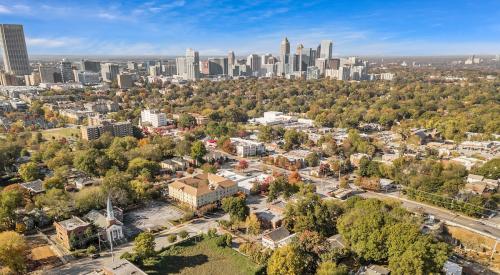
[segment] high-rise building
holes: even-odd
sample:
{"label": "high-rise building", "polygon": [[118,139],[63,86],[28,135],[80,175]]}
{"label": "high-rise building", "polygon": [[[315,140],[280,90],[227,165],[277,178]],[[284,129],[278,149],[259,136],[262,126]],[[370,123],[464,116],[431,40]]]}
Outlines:
{"label": "high-rise building", "polygon": [[230,51],[228,54],[228,68],[232,68],[236,63],[236,61],[234,51]]}
{"label": "high-rise building", "polygon": [[195,81],[199,79],[200,78],[199,61],[199,53],[196,51],[190,48],[189,47],[186,51],[186,56],[185,60],[186,66],[186,80],[190,80]]}
{"label": "high-rise building", "polygon": [[290,56],[290,44],[286,36],[281,42],[280,47],[280,67],[278,71],[281,74],[285,74],[289,72]]}
{"label": "high-rise building", "polygon": [[60,75],[60,71],[54,66],[47,66],[39,65],[38,70],[39,70],[40,78],[40,82],[43,83],[56,83],[59,75]]}
{"label": "high-rise building", "polygon": [[154,127],[166,126],[168,122],[166,114],[154,109],[146,109],[141,111],[141,124],[145,123],[149,123],[150,124]]}
{"label": "high-rise building", "polygon": [[101,64],[101,74],[103,81],[107,82],[111,82],[117,79],[117,75],[119,74],[119,67],[117,64],[109,63],[105,63]]}
{"label": "high-rise building", "polygon": [[122,73],[117,75],[117,83],[120,89],[127,89],[133,87],[133,83],[134,83],[133,79],[133,75],[129,73]]}
{"label": "high-rise building", "polygon": [[10,73],[16,75],[28,75],[31,73],[28,56],[25,38],[23,29],[23,25],[5,24],[0,24],[0,45],[3,49],[3,60],[6,73]]}
{"label": "high-rise building", "polygon": [[250,68],[252,72],[252,74],[257,75],[261,67],[261,63],[260,56],[256,54],[252,54],[247,57],[247,62],[246,64],[251,67]]}
{"label": "high-rise building", "polygon": [[98,73],[100,72],[100,62],[97,61],[83,60],[81,62],[81,70],[86,71]]}
{"label": "high-rise building", "polygon": [[63,82],[65,83],[74,81],[74,76],[73,72],[72,63],[71,62],[66,60],[67,59],[63,59],[60,63],[60,71],[62,78]]}
{"label": "high-rise building", "polygon": [[320,45],[321,51],[320,49],[320,54],[319,58],[330,59],[332,58],[332,48],[333,44],[331,40],[322,40]]}
{"label": "high-rise building", "polygon": [[96,72],[88,71],[77,71],[75,74],[75,81],[78,82],[82,83],[84,85],[96,85],[100,83],[100,74]]}
{"label": "high-rise building", "polygon": [[186,58],[184,57],[177,57],[176,60],[176,74],[179,76],[185,77],[186,71]]}

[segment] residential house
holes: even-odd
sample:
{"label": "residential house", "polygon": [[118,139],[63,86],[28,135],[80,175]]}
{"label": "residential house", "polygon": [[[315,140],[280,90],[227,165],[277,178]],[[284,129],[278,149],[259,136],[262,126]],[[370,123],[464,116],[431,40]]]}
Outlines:
{"label": "residential house", "polygon": [[40,194],[45,192],[45,188],[43,184],[43,181],[39,179],[33,181],[21,183],[20,186],[28,190],[29,192],[32,196]]}
{"label": "residential house", "polygon": [[268,233],[263,235],[262,240],[262,245],[267,248],[273,249],[284,246],[291,242],[296,233],[292,234],[284,227],[280,227],[280,228],[274,230]]}

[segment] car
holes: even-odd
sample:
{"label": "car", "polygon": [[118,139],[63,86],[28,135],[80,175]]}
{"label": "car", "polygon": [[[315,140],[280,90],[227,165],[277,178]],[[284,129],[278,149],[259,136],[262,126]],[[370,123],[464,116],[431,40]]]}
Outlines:
{"label": "car", "polygon": [[100,257],[100,254],[98,253],[94,253],[96,254],[92,254],[91,257],[92,259],[96,259]]}

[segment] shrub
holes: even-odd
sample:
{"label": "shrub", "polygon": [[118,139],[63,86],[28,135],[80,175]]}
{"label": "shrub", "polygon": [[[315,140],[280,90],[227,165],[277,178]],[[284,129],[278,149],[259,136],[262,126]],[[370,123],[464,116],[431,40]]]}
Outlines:
{"label": "shrub", "polygon": [[171,243],[175,242],[177,239],[177,235],[173,234],[168,236],[168,241]]}
{"label": "shrub", "polygon": [[93,245],[89,245],[91,246],[87,247],[87,254],[92,254],[96,253],[97,250],[95,246]]}
{"label": "shrub", "polygon": [[179,236],[183,239],[187,238],[189,234],[188,233],[187,231],[183,230],[179,232]]}

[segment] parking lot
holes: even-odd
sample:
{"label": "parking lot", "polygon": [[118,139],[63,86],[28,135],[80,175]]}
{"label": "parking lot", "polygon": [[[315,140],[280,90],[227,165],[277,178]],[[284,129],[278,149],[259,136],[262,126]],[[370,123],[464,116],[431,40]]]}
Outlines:
{"label": "parking lot", "polygon": [[174,226],[171,221],[179,219],[184,215],[184,212],[180,209],[170,204],[166,203],[159,202],[155,202],[148,205],[142,208],[134,210],[129,212],[124,215],[124,224],[128,230],[127,230],[126,234],[132,236],[137,234],[142,231],[154,231],[162,228]]}

